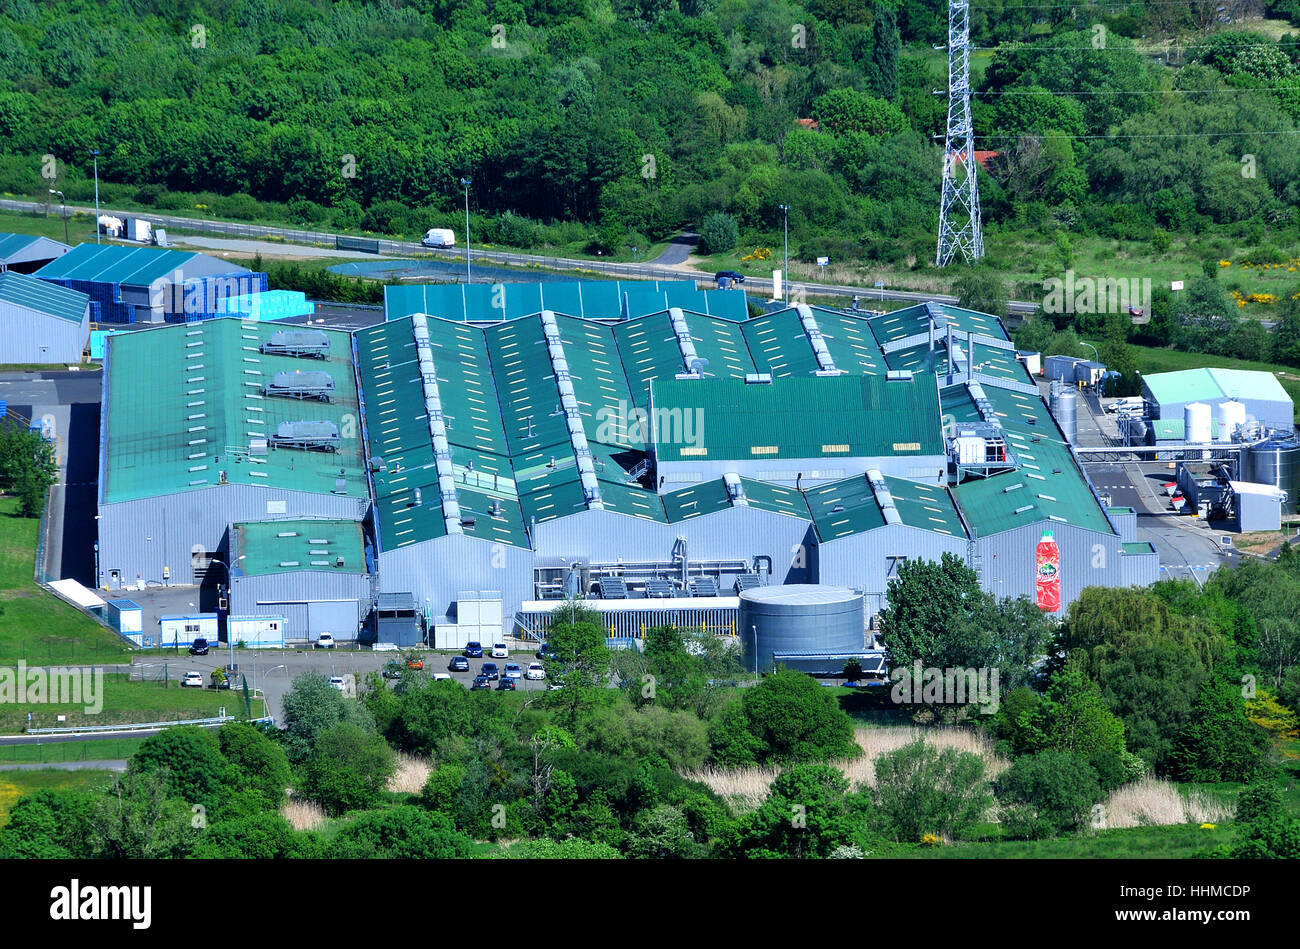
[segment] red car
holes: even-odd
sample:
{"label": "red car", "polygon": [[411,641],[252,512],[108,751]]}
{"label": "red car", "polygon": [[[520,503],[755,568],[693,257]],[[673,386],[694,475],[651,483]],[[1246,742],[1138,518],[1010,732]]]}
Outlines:
{"label": "red car", "polygon": [[422,659],[418,658],[412,658],[407,660],[407,668],[415,670],[423,670],[424,666]]}

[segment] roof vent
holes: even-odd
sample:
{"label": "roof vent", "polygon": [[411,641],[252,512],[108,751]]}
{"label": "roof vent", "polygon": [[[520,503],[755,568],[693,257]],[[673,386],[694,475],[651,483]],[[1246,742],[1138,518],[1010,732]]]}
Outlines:
{"label": "roof vent", "polygon": [[744,380],[745,384],[749,385],[766,384],[771,384],[773,376],[769,373],[750,373],[745,375]]}
{"label": "roof vent", "polygon": [[1029,511],[1034,509],[1034,504],[1029,504],[1015,509],[1014,513],[1018,515]]}

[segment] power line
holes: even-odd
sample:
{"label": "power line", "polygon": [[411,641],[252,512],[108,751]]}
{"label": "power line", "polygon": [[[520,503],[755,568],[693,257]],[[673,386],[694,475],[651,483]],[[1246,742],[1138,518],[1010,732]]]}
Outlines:
{"label": "power line", "polygon": [[1256,48],[1300,47],[1300,42],[1287,42],[1280,41],[1268,43],[1208,44],[1141,46],[1082,46],[1066,45],[1044,46],[1031,46],[1015,43],[1004,44],[996,47],[970,47],[972,52],[1007,52],[1030,51],[1069,52],[1151,52],[1164,53],[1176,50],[1183,51],[1205,49],[1230,50],[1234,51]]}
{"label": "power line", "polygon": [[1257,136],[1300,135],[1300,128],[1291,130],[1261,131],[1263,130],[1187,133],[1140,133],[1101,135],[1071,135],[1058,133],[1044,134],[1028,132],[1017,134],[987,135],[980,134],[975,137],[985,140],[1017,140],[1025,136],[1043,139],[1065,139],[1078,141],[1159,138],[1163,139],[1176,138],[1246,137]]}
{"label": "power line", "polygon": [[[1000,96],[1030,95],[1073,96],[1143,95],[1188,94],[1230,94],[1280,91],[1291,87],[1277,86],[1255,87],[1208,89],[1176,89],[1089,91],[1015,90],[975,92],[977,98]],[[1295,87],[1300,92],[1300,84]]]}
{"label": "power line", "polygon": [[[1126,9],[1135,5],[1134,0],[1096,0],[1096,2],[1060,0],[1056,3],[1006,4],[995,10],[991,9],[977,8],[971,12],[1000,13],[1020,9],[1060,9],[1066,6],[1070,9],[1100,7]],[[1142,0],[1141,7],[1157,6],[1189,6],[1188,0]]]}

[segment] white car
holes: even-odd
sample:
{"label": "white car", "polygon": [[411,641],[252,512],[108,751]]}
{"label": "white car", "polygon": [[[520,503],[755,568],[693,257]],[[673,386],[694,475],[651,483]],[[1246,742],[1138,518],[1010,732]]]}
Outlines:
{"label": "white car", "polygon": [[545,670],[541,663],[530,663],[525,673],[525,678],[529,680],[541,680],[545,679]]}
{"label": "white car", "polygon": [[491,647],[491,654],[492,658],[507,658],[509,654],[506,644],[496,643]]}
{"label": "white car", "polygon": [[190,687],[205,688],[205,678],[201,673],[194,671],[186,673],[181,683],[182,687]]}
{"label": "white car", "polygon": [[324,633],[319,636],[315,646],[322,649],[334,649],[336,644],[332,634]]}
{"label": "white car", "polygon": [[503,677],[517,680],[523,678],[523,672],[519,665],[515,663],[506,663],[504,667]]}
{"label": "white car", "polygon": [[450,680],[453,678],[451,674],[447,673],[434,673],[432,677],[435,681],[442,680]]}
{"label": "white car", "polygon": [[333,676],[329,678],[329,684],[341,692],[345,692],[345,679],[341,676]]}

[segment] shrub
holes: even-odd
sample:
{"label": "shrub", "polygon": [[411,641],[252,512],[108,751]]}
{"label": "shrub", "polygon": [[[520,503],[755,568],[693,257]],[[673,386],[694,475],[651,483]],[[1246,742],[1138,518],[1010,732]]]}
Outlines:
{"label": "shrub", "polygon": [[1096,771],[1082,757],[1066,751],[1048,750],[1017,759],[996,781],[995,793],[1002,806],[1001,822],[1011,835],[1033,839],[1040,839],[1079,829],[1087,818],[1093,805],[1100,801],[1102,794]]}
{"label": "shrub", "polygon": [[738,225],[732,216],[723,212],[713,212],[705,217],[699,229],[699,249],[702,254],[726,253],[734,249],[739,239]]}
{"label": "shrub", "polygon": [[968,834],[985,816],[992,803],[983,761],[976,755],[947,748],[941,750],[919,739],[894,751],[880,755],[875,762],[876,782],[872,799],[898,840],[918,843],[925,833],[937,833],[950,840]]}

